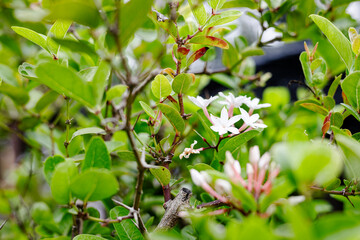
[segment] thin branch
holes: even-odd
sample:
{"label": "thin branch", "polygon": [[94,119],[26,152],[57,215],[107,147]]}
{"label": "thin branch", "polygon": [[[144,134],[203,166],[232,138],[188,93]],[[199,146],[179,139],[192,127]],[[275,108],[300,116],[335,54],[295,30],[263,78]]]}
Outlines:
{"label": "thin branch", "polygon": [[324,188],[313,186],[310,187],[310,188],[315,190],[322,191],[322,192],[336,195],[349,196],[353,196],[360,195],[360,192],[350,191],[352,192],[344,191],[346,190],[342,191],[328,190],[327,190]]}

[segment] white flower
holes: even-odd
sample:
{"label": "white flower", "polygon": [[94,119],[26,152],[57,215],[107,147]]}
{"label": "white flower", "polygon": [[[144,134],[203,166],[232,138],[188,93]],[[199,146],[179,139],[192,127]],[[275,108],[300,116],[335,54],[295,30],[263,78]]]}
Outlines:
{"label": "white flower", "polygon": [[258,114],[254,114],[250,116],[248,112],[241,108],[240,109],[241,115],[240,115],[242,120],[243,120],[245,124],[251,127],[256,129],[257,128],[265,128],[268,126],[262,123],[258,122],[259,118],[259,116]]}
{"label": "white flower", "polygon": [[215,182],[215,189],[217,193],[222,194],[227,194],[231,193],[232,188],[231,184],[227,181],[223,179],[217,179]]}
{"label": "white flower", "polygon": [[238,116],[234,116],[229,119],[228,114],[228,112],[225,107],[224,107],[221,112],[221,117],[219,118],[215,116],[211,115],[210,117],[213,123],[213,126],[209,127],[214,131],[219,133],[219,135],[221,135],[226,134],[228,131],[234,134],[238,134],[239,132],[239,130],[233,126],[233,125],[241,119],[241,116],[237,115]]}
{"label": "white flower", "polygon": [[206,184],[206,181],[203,175],[198,172],[198,171],[194,169],[190,169],[190,171],[191,177],[195,185],[200,186],[202,186],[205,182]]}
{"label": "white flower", "polygon": [[259,103],[260,99],[256,98],[253,99],[252,100],[248,99],[248,100],[244,102],[249,108],[255,110],[253,109],[258,109],[270,107],[272,105],[268,103],[260,104]]}
{"label": "white flower", "polygon": [[183,152],[179,155],[179,158],[182,159],[183,157],[188,158],[189,158],[190,154],[198,154],[200,153],[200,149],[194,149],[194,147],[197,143],[197,142],[195,139],[194,141],[191,145],[190,148],[185,148]]}
{"label": "white flower", "polygon": [[212,102],[218,98],[218,96],[211,97],[208,99],[204,99],[200,96],[194,97],[188,96],[189,100],[191,100],[194,104],[203,109],[207,108],[208,105]]}
{"label": "white flower", "polygon": [[232,106],[236,108],[240,107],[241,105],[250,100],[251,99],[245,96],[240,96],[236,97],[231,93],[229,93],[227,97],[223,92],[219,92],[219,95],[224,98],[225,98],[225,101],[221,101],[218,103],[225,105],[227,105],[230,109],[230,106]]}
{"label": "white flower", "polygon": [[306,200],[305,196],[301,195],[297,196],[292,196],[288,198],[288,200],[289,204],[293,206],[305,201]]}
{"label": "white flower", "polygon": [[230,151],[227,151],[226,154],[226,161],[224,165],[224,171],[228,177],[233,178],[241,174],[241,169],[239,161],[235,160],[232,155]]}

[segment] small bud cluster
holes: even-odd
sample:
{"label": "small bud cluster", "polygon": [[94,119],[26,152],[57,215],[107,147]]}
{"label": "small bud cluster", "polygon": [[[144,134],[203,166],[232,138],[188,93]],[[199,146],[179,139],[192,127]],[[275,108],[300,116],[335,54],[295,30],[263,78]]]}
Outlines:
{"label": "small bud cluster", "polygon": [[219,200],[225,203],[237,205],[239,200],[233,198],[232,191],[232,184],[236,185],[240,184],[256,198],[254,199],[258,199],[262,193],[269,194],[271,190],[273,181],[278,175],[280,170],[276,163],[272,162],[270,163],[271,158],[269,153],[266,153],[260,156],[259,146],[255,146],[250,149],[249,158],[249,162],[246,166],[246,178],[244,179],[241,175],[241,167],[239,161],[235,160],[230,152],[226,152],[226,162],[224,166],[224,171],[229,180],[223,179],[216,179],[213,185],[213,179],[212,179],[207,172],[203,171],[199,172],[194,169],[189,170],[193,181],[196,185],[201,187],[207,192]]}

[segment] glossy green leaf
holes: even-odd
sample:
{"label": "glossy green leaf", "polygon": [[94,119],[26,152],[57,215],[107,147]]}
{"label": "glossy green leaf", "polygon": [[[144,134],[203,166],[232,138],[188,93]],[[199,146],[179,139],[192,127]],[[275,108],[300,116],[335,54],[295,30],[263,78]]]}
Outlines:
{"label": "glossy green leaf", "polygon": [[247,142],[251,139],[258,135],[262,131],[255,130],[251,130],[246,132],[245,132],[238,135],[229,139],[224,145],[220,145],[219,152],[219,156],[221,159],[225,159],[225,153],[229,150],[232,154],[239,150],[241,147],[241,145]]}
{"label": "glossy green leaf", "polygon": [[72,23],[71,21],[63,20],[57,20],[52,26],[50,29],[46,39],[46,43],[50,52],[51,52],[56,55],[58,54],[59,46],[52,38],[56,38],[60,39],[64,38],[68,30]]}
{"label": "glossy green leaf", "polygon": [[52,1],[50,5],[51,14],[50,15],[52,19],[61,19],[65,20],[74,21],[80,24],[92,27],[96,27],[100,21],[100,17],[98,9],[93,1],[81,0],[60,0],[58,1]]}
{"label": "glossy green leaf", "polygon": [[70,185],[72,181],[78,174],[78,170],[75,164],[71,161],[67,161],[65,162],[59,163],[55,168],[51,181],[51,191],[54,199],[60,204],[67,204],[71,201]]}
{"label": "glossy green leaf", "polygon": [[58,64],[54,62],[47,62],[39,65],[35,70],[35,72],[38,77],[38,81],[52,89],[60,94],[63,94],[78,101],[86,106],[93,107],[96,103],[92,93],[92,89],[90,85],[84,80],[73,70],[64,66]]}
{"label": "glossy green leaf", "polygon": [[351,113],[351,116],[352,114],[355,118],[356,119],[360,122],[360,116],[359,114],[354,107],[351,106],[343,103],[340,104],[345,108],[345,109]]}
{"label": "glossy green leaf", "polygon": [[191,8],[193,14],[199,24],[200,25],[204,25],[207,19],[207,14],[204,6],[203,3],[196,0],[188,0],[188,2]]}
{"label": "glossy green leaf", "polygon": [[106,93],[106,97],[108,101],[110,101],[118,97],[121,97],[127,89],[127,86],[125,85],[120,84],[116,85],[110,88]]}
{"label": "glossy green leaf", "polygon": [[122,47],[124,47],[134,35],[137,30],[146,22],[147,18],[147,14],[150,12],[153,0],[132,0],[129,1],[121,7],[119,25],[121,44]]}
{"label": "glossy green leaf", "polygon": [[20,105],[24,105],[28,102],[30,98],[27,91],[23,88],[19,87],[15,87],[11,85],[6,83],[2,83],[0,86],[0,93],[4,94],[11,98],[14,102]]}
{"label": "glossy green leaf", "polygon": [[51,156],[49,157],[45,160],[43,169],[45,177],[48,183],[50,184],[51,182],[52,177],[55,169],[58,164],[65,161],[65,160],[62,156],[56,155],[55,156]]}
{"label": "glossy green leaf", "polygon": [[44,35],[36,32],[30,29],[22,27],[12,26],[14,27],[11,27],[16,33],[29,40],[36,44],[44,49],[44,50],[49,51],[47,46],[46,39],[47,37]]}
{"label": "glossy green leaf", "polygon": [[169,81],[164,75],[160,74],[158,74],[152,82],[151,84],[151,88],[152,92],[156,98],[161,99],[170,95],[172,90]]}
{"label": "glossy green leaf", "polygon": [[194,169],[200,172],[201,171],[211,170],[215,170],[214,168],[207,164],[203,163],[197,163],[199,164],[192,165],[188,165],[187,167],[190,171],[190,169]]}
{"label": "glossy green leaf", "polygon": [[105,135],[106,133],[107,132],[103,129],[98,127],[88,127],[90,128],[86,128],[80,129],[73,133],[73,134],[69,142],[71,142],[75,137],[88,134],[99,135]]}
{"label": "glossy green leaf", "polygon": [[174,79],[172,83],[172,88],[174,92],[179,93],[187,93],[187,92],[191,85],[191,83],[193,80],[193,75],[187,73],[184,73],[177,75]]}
{"label": "glossy green leaf", "polygon": [[328,114],[328,110],[325,108],[316,104],[312,103],[301,103],[300,105],[305,108],[314,112],[319,113],[325,116],[329,115]]}
{"label": "glossy green leaf", "polygon": [[220,13],[217,15],[213,16],[209,22],[205,25],[205,28],[221,25],[232,22],[233,21],[240,17],[242,13],[240,11],[234,10],[229,10]]}
{"label": "glossy green leaf", "polygon": [[323,98],[324,107],[329,110],[332,110],[330,109],[334,108],[335,104],[336,104],[334,99],[331,97],[329,96],[327,96]]}
{"label": "glossy green leaf", "polygon": [[340,56],[342,60],[345,64],[348,70],[352,70],[353,60],[353,55],[350,41],[349,41],[335,25],[325,18],[318,15],[311,14],[310,17],[316,24],[320,29],[326,36],[330,42],[334,47]]}
{"label": "glossy green leaf", "polygon": [[262,48],[250,46],[249,47],[245,47],[240,53],[242,58],[244,58],[252,56],[260,56],[265,54],[264,50]]}
{"label": "glossy green leaf", "polygon": [[177,131],[182,132],[184,131],[185,127],[185,123],[183,119],[180,115],[178,111],[172,107],[169,106],[165,104],[161,104],[161,103],[157,105],[161,112],[164,114],[171,124]]}
{"label": "glossy green leaf", "polygon": [[19,66],[18,71],[22,76],[28,79],[33,80],[38,80],[38,79],[35,73],[35,66],[30,64],[26,62],[25,62]]}
{"label": "glossy green leaf", "polygon": [[92,168],[100,168],[111,169],[111,160],[105,144],[101,137],[94,137],[90,142],[85,155],[85,158],[82,164],[82,171],[88,170]]}
{"label": "glossy green leaf", "polygon": [[71,183],[71,191],[74,196],[84,201],[95,201],[102,200],[108,198],[112,196],[117,192],[119,187],[117,180],[114,176],[109,170],[105,169],[92,168],[78,175]]}
{"label": "glossy green leaf", "polygon": [[139,102],[142,108],[146,114],[150,117],[154,119],[156,118],[156,115],[152,108],[144,102],[142,101]]}
{"label": "glossy green leaf", "polygon": [[73,238],[73,240],[105,240],[107,239],[98,236],[87,234],[80,234]]}
{"label": "glossy green leaf", "polygon": [[360,47],[360,35],[359,35],[354,38],[352,43],[351,44],[353,53],[356,55],[359,55]]}
{"label": "glossy green leaf", "polygon": [[[132,219],[128,219],[124,220],[119,223],[115,223],[113,224],[117,234],[120,239],[121,240],[143,240],[144,238],[141,233],[139,229],[137,228]],[[116,219],[119,217],[127,216],[129,214],[129,210],[126,209],[120,206],[118,206],[110,210],[110,215],[111,219]]]}
{"label": "glossy green leaf", "polygon": [[110,65],[105,61],[101,61],[93,78],[91,82],[91,84],[93,91],[93,98],[95,98],[95,100],[96,104],[100,105],[102,100],[106,85],[110,75],[111,69]]}
{"label": "glossy green leaf", "polygon": [[226,41],[222,39],[211,36],[197,36],[193,38],[189,41],[189,43],[206,45],[211,46],[220,47],[218,48],[228,49],[229,47]]}
{"label": "glossy green leaf", "polygon": [[333,190],[337,188],[341,185],[341,180],[338,178],[336,178],[333,180],[325,186],[324,186],[328,191]]}
{"label": "glossy green leaf", "polygon": [[160,166],[155,168],[150,168],[150,171],[156,178],[160,183],[163,187],[164,186],[170,183],[171,175],[170,171],[167,168]]}
{"label": "glossy green leaf", "polygon": [[358,112],[360,109],[360,72],[357,71],[350,74],[342,81],[341,86],[342,89],[346,96],[349,101],[349,102]]}

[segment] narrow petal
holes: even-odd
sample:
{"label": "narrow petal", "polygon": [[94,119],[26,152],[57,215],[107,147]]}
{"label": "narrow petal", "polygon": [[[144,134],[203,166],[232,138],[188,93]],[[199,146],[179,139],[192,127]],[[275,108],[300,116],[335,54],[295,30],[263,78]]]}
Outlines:
{"label": "narrow petal", "polygon": [[234,134],[238,134],[239,132],[239,130],[237,128],[233,127],[228,127],[227,130],[228,131]]}
{"label": "narrow petal", "polygon": [[260,151],[258,146],[254,146],[250,148],[249,153],[249,161],[252,163],[257,164],[258,160],[259,162],[260,156]]}

